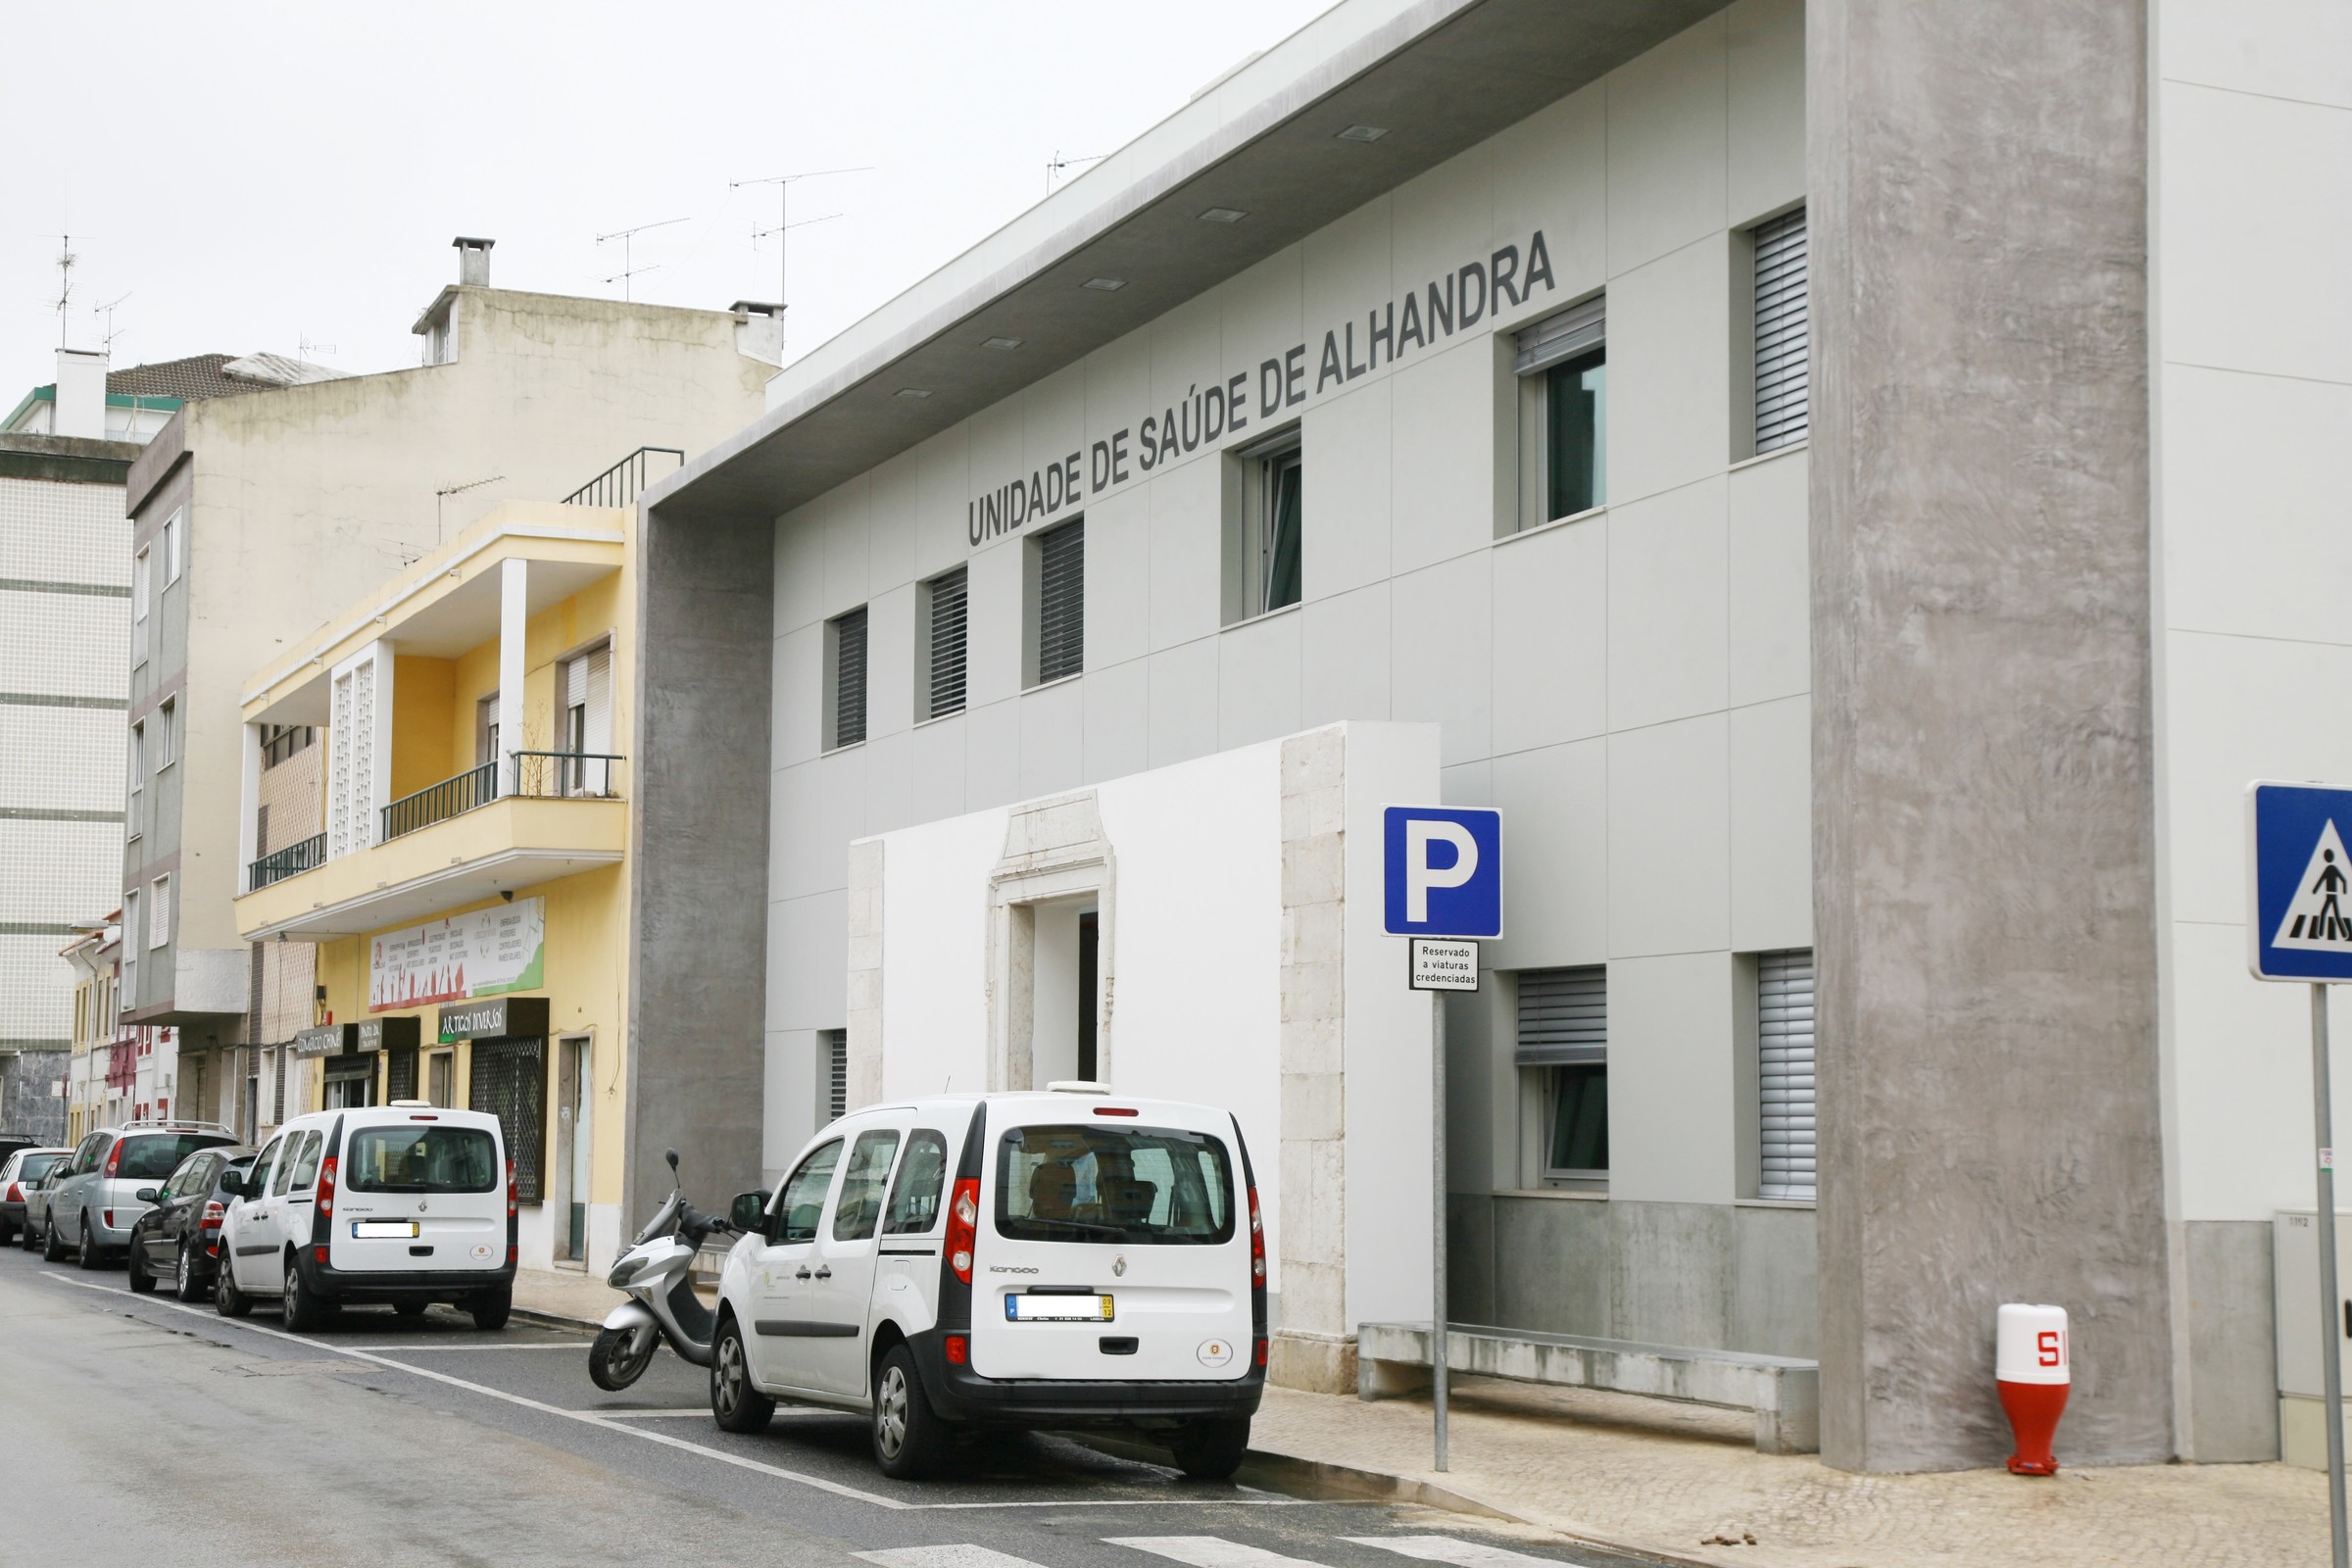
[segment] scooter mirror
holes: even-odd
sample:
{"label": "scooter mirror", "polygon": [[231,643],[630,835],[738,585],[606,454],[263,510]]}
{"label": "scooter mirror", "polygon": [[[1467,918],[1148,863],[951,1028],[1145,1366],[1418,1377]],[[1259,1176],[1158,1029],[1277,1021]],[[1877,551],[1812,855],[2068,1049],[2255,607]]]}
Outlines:
{"label": "scooter mirror", "polygon": [[665,1158],[674,1175],[677,1171],[679,1163],[678,1152],[673,1148],[665,1151]]}

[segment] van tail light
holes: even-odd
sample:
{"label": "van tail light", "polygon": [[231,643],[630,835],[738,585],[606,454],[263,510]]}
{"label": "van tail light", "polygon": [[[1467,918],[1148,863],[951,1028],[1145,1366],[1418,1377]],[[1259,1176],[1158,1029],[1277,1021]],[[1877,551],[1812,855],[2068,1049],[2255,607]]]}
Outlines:
{"label": "van tail light", "polygon": [[1092,1113],[1099,1116],[1135,1117],[1141,1113],[1135,1108],[1104,1106],[1097,1106]]}
{"label": "van tail light", "polygon": [[329,1261],[329,1248],[323,1244],[314,1248],[314,1256],[315,1262],[320,1265],[326,1265]]}
{"label": "van tail light", "polygon": [[322,1162],[318,1180],[317,1194],[318,1211],[321,1216],[329,1216],[333,1214],[336,1186],[338,1159],[336,1155],[328,1155]]}
{"label": "van tail light", "polygon": [[947,1335],[944,1343],[946,1359],[950,1364],[962,1365],[969,1363],[969,1344],[967,1336],[960,1334]]}
{"label": "van tail light", "polygon": [[220,1229],[226,1206],[217,1199],[207,1202],[200,1218],[198,1228],[200,1232],[216,1232]]}
{"label": "van tail light", "polygon": [[518,1211],[517,1186],[514,1160],[511,1157],[507,1163],[507,1214],[510,1219],[514,1218]]}
{"label": "van tail light", "polygon": [[1254,1365],[1259,1368],[1267,1368],[1269,1360],[1269,1340],[1261,1337],[1255,1340],[1254,1350]]}
{"label": "van tail light", "polygon": [[963,1178],[956,1183],[951,1203],[946,1245],[949,1264],[958,1281],[968,1286],[972,1283],[977,1228],[979,1183],[976,1178]]}
{"label": "van tail light", "polygon": [[511,1264],[518,1263],[518,1246],[511,1243],[507,1250],[507,1261]]}
{"label": "van tail light", "polygon": [[1250,1234],[1250,1252],[1253,1289],[1263,1289],[1267,1282],[1267,1265],[1262,1218],[1256,1189],[1252,1186],[1248,1191],[1248,1199]]}

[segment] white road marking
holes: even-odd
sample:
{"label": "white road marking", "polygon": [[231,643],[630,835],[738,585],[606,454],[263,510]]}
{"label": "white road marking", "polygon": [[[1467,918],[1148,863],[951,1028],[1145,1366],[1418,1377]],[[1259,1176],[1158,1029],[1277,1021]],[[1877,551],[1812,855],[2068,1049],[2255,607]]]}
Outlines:
{"label": "white road marking", "polygon": [[49,1269],[39,1273],[66,1285],[197,1316],[221,1327],[234,1328],[407,1373],[545,1414],[707,1457],[736,1467],[896,1511],[955,1511],[1047,1507],[1267,1505],[1271,1506],[1315,1506],[1313,1500],[1262,1495],[1214,1498],[1118,1498],[1071,1497],[980,1502],[917,1503],[882,1495],[809,1474],[798,1472],[613,1419],[618,1412],[591,1412],[568,1409],[362,1349],[233,1318],[201,1307],[78,1279]]}
{"label": "white road marking", "polygon": [[884,1549],[853,1553],[855,1557],[882,1568],[1041,1568],[1029,1560],[974,1544],[945,1544],[941,1545]]}
{"label": "white road marking", "polygon": [[1316,1568],[1311,1563],[1258,1547],[1210,1536],[1171,1536],[1129,1538],[1103,1538],[1106,1544],[1123,1545],[1187,1564],[1191,1568]]}
{"label": "white road marking", "polygon": [[1402,1536],[1380,1538],[1338,1538],[1349,1544],[1377,1547],[1406,1556],[1467,1568],[1562,1568],[1556,1559],[1543,1558],[1491,1544],[1444,1536]]}
{"label": "white road marking", "polygon": [[609,1409],[597,1412],[610,1419],[677,1418],[694,1417],[710,1418],[711,1412],[708,1406],[670,1409]]}
{"label": "white road marking", "polygon": [[529,1350],[565,1350],[577,1352],[588,1348],[588,1341],[575,1343],[554,1344],[467,1344],[389,1343],[354,1345],[346,1348],[369,1351],[418,1350],[422,1351]]}

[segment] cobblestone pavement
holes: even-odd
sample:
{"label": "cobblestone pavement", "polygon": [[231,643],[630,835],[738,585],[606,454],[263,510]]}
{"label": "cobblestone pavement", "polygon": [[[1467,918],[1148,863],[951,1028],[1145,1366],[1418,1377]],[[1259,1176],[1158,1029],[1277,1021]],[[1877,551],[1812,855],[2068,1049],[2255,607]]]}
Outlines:
{"label": "cobblestone pavement", "polygon": [[1252,1434],[1259,1449],[1411,1478],[1526,1521],[1586,1539],[1699,1563],[1777,1568],[2046,1568],[2121,1564],[2190,1568],[2324,1568],[2329,1556],[2325,1477],[2279,1464],[2067,1468],[2051,1480],[2011,1477],[2001,1470],[1908,1476],[1850,1476],[1808,1458],[1758,1455],[1749,1417],[1615,1396],[1462,1380],[1452,1401],[1449,1473],[1431,1473],[1431,1410],[1427,1396],[1376,1402],[1270,1388]]}

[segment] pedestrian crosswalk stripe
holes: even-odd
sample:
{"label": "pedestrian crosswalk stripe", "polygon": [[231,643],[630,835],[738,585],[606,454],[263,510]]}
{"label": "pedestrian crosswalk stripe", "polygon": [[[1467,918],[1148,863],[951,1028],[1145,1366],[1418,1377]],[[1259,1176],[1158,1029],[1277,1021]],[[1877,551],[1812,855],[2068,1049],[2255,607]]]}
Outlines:
{"label": "pedestrian crosswalk stripe", "polygon": [[1481,1543],[1443,1536],[1403,1536],[1365,1538],[1338,1538],[1350,1544],[1376,1547],[1412,1557],[1469,1568],[1560,1568],[1556,1560],[1539,1557]]}
{"label": "pedestrian crosswalk stripe", "polygon": [[1105,1544],[1132,1547],[1198,1568],[1315,1568],[1303,1560],[1244,1544],[1209,1536],[1172,1536],[1166,1537],[1103,1538]]}
{"label": "pedestrian crosswalk stripe", "polygon": [[883,1568],[1041,1568],[1028,1560],[975,1544],[944,1544],[940,1545],[883,1549],[854,1553],[857,1558]]}

